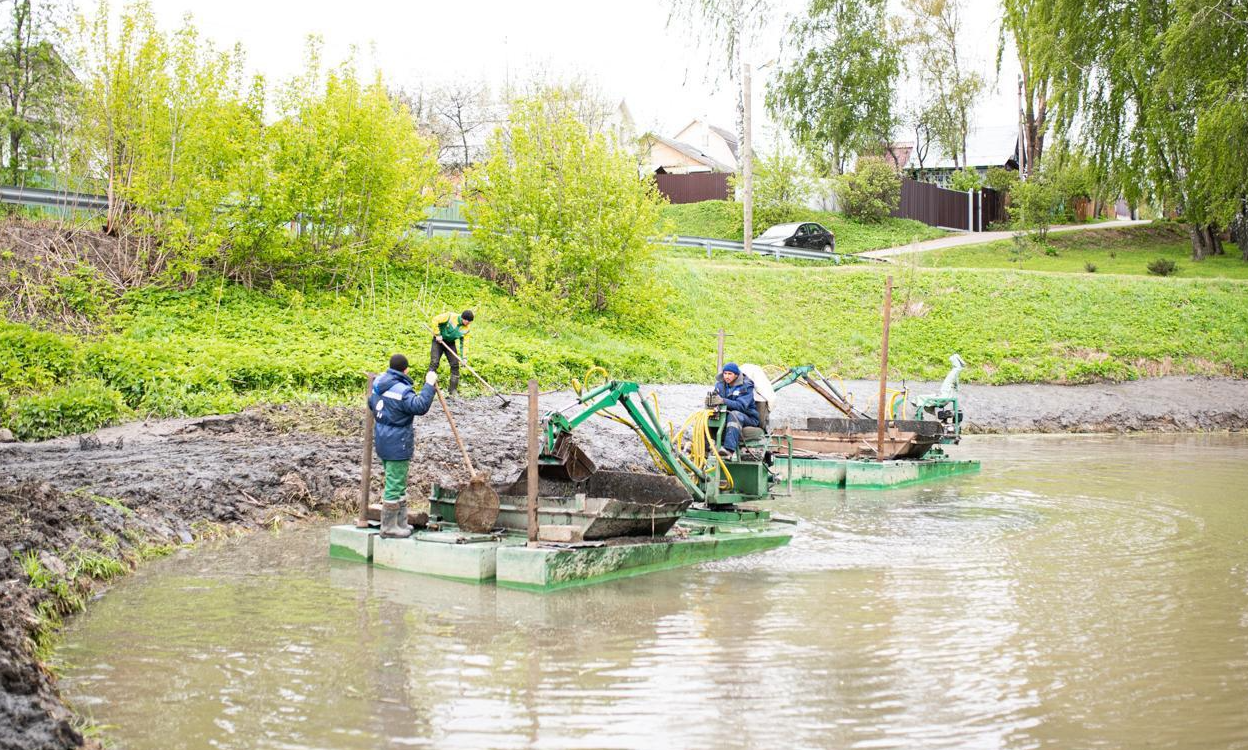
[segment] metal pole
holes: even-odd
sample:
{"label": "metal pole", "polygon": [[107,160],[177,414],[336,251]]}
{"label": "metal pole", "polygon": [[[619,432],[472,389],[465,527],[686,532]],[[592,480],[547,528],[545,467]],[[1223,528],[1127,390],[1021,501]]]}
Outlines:
{"label": "metal pole", "polygon": [[368,399],[371,394],[376,377],[375,373],[367,373],[367,382],[365,394],[365,414],[363,423],[364,435],[364,443],[361,468],[361,481],[359,495],[359,513],[355,524],[357,528],[365,528],[369,527],[368,518],[368,512],[371,478],[374,428],[374,413],[368,406]]}
{"label": "metal pole", "polygon": [[883,310],[883,323],[881,361],[881,369],[879,385],[879,400],[877,424],[877,460],[883,461],[885,432],[886,389],[888,366],[889,334],[890,329],[892,281],[891,275],[887,277]]}
{"label": "metal pole", "polygon": [[722,372],[724,364],[725,330],[720,328],[717,334],[717,365],[716,374]]}
{"label": "metal pole", "polygon": [[743,247],[746,252],[752,252],[753,216],[753,161],[752,146],[751,65],[742,55],[743,141],[741,150],[743,179]]}
{"label": "metal pole", "polygon": [[538,457],[539,453],[538,438],[538,384],[536,379],[530,379],[528,385],[528,456],[527,479],[528,542],[530,546],[536,546],[538,538],[538,490],[539,486],[538,471]]}

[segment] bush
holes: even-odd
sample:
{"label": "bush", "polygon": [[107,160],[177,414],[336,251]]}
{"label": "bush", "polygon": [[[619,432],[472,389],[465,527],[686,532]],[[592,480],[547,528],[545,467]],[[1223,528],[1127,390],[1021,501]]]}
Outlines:
{"label": "bush", "polygon": [[1034,175],[1031,179],[1017,182],[1011,192],[1011,199],[1008,211],[1015,228],[1033,232],[1040,243],[1047,242],[1047,232],[1060,208],[1060,197],[1050,181],[1042,175]]}
{"label": "bush", "polygon": [[1096,264],[1090,261],[1086,261],[1084,265],[1085,271],[1089,273],[1096,273],[1098,268]]}
{"label": "bush", "polygon": [[1001,192],[1009,192],[1018,181],[1019,179],[1018,171],[999,167],[991,167],[987,170],[984,182],[985,186]]}
{"label": "bush", "polygon": [[39,331],[24,325],[0,323],[0,389],[16,391],[51,385],[67,377],[77,367],[77,355],[72,339],[52,333]]}
{"label": "bush", "polygon": [[10,408],[11,416],[7,424],[19,439],[43,440],[60,435],[88,432],[115,422],[126,412],[120,393],[107,387],[98,381],[89,380],[68,386],[57,388],[45,394],[17,399]]}
{"label": "bush", "polygon": [[954,172],[951,176],[950,183],[951,189],[963,192],[979,189],[982,185],[981,179],[976,171],[964,168]]}
{"label": "bush", "polygon": [[577,118],[569,105],[548,92],[543,96],[515,102],[507,128],[499,128],[489,141],[487,158],[467,174],[466,191],[480,198],[465,205],[479,251],[479,272],[525,300],[538,315],[568,311],[605,311],[615,291],[629,283],[632,295],[649,288],[644,280],[646,262],[651,256],[650,238],[658,234],[663,199],[652,181],[638,179],[634,159],[603,134],[593,133]]}
{"label": "bush", "polygon": [[1158,258],[1148,263],[1147,268],[1149,274],[1159,276],[1169,276],[1178,273],[1178,267],[1175,261],[1167,258]]}
{"label": "bush", "polygon": [[836,190],[842,211],[847,215],[860,221],[871,223],[880,222],[899,206],[900,199],[901,179],[897,171],[883,159],[860,159],[857,171],[841,175],[837,181]]}

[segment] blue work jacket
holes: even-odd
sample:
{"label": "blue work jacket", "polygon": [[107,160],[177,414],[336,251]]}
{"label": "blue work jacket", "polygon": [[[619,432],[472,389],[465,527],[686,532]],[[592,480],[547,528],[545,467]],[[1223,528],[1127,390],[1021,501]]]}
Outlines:
{"label": "blue work jacket", "polygon": [[434,386],[425,384],[418,394],[414,389],[413,382],[406,374],[389,369],[375,381],[368,403],[375,417],[374,437],[375,451],[381,460],[408,460],[412,458],[414,450],[413,418],[428,412],[435,396]]}
{"label": "blue work jacket", "polygon": [[722,378],[717,379],[714,392],[723,399],[729,410],[741,412],[750,416],[757,420],[758,414],[754,396],[754,385],[752,380],[742,374],[735,379],[734,383],[729,387]]}

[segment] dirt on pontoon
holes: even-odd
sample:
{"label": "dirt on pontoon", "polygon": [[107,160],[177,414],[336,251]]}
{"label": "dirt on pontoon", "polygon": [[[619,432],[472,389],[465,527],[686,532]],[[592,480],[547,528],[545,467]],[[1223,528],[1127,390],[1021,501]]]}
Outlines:
{"label": "dirt on pontoon", "polygon": [[[303,518],[349,514],[356,503],[362,443],[360,410],[341,407],[285,406],[260,408],[243,414],[133,423],[82,436],[37,443],[0,445],[0,748],[74,748],[85,743],[72,714],[57,698],[54,679],[36,660],[33,639],[41,624],[37,613],[65,609],[65,602],[44,588],[33,588],[23,558],[64,583],[73,596],[86,596],[99,584],[80,561],[94,555],[132,565],[155,545],[186,544],[224,528],[253,529]],[[1161,378],[1120,384],[1077,386],[963,386],[968,433],[1186,431],[1242,430],[1248,427],[1248,380]],[[477,467],[499,482],[518,477],[524,465],[525,401],[517,396],[506,409],[494,398],[452,399],[451,407]],[[434,481],[455,484],[468,479],[445,418],[437,405],[417,421],[417,460],[411,468],[411,498],[419,503]],[[638,439],[625,426],[597,418],[578,430],[578,442],[601,468],[655,471]],[[793,387],[782,392],[773,413],[773,426],[802,426],[807,416],[834,416],[815,394]],[[655,386],[664,422],[680,423],[703,404],[706,385]],[[856,402],[873,414],[877,383],[851,380],[844,385]],[[543,395],[542,411],[569,406],[574,396],[566,392]],[[938,383],[910,384],[913,395],[936,393]],[[374,487],[380,490],[380,466],[374,466]]]}

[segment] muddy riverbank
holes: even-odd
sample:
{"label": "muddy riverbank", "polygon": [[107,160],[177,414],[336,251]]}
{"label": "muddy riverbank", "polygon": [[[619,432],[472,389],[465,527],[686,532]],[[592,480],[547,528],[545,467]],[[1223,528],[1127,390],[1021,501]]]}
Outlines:
{"label": "muddy riverbank", "polygon": [[[35,642],[57,612],[68,613],[99,588],[100,579],[121,573],[147,555],[230,529],[257,529],[310,517],[349,513],[356,495],[361,447],[359,413],[347,408],[290,406],[265,408],[238,415],[132,423],[85,436],[38,443],[0,445],[0,748],[71,748],[84,742],[71,714],[57,698],[54,679],[36,662]],[[1122,384],[1068,387],[1040,385],[963,387],[967,432],[1098,432],[1242,430],[1248,427],[1248,380],[1163,378]],[[492,399],[455,400],[451,406],[476,464],[499,481],[516,476],[523,467],[524,400],[518,397],[504,410]],[[417,422],[417,463],[412,468],[412,496],[424,497],[432,481],[455,482],[466,478],[446,421],[436,406]],[[606,420],[594,420],[580,431],[580,442],[601,467],[648,470],[650,461],[630,430]],[[702,404],[706,385],[657,386],[663,421],[679,423]],[[828,414],[816,395],[796,388],[784,391],[773,413],[773,425],[798,424],[807,416]],[[873,409],[876,385],[865,380],[845,383],[859,405]],[[570,393],[543,396],[542,409],[566,407]],[[936,384],[911,384],[913,394],[935,393]]]}

